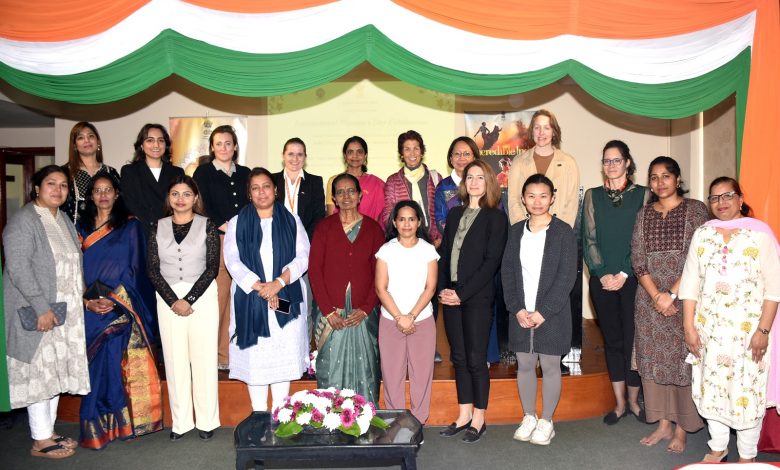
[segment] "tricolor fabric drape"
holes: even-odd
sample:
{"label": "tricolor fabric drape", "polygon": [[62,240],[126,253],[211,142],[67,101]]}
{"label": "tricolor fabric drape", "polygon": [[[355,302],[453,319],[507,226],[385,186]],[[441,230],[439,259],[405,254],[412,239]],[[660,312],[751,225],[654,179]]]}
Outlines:
{"label": "tricolor fabric drape", "polygon": [[87,4],[77,0],[37,0],[33,9],[27,0],[4,0],[0,8],[0,78],[22,91],[45,98],[83,104],[105,103],[132,96],[173,73],[207,89],[238,96],[269,96],[295,92],[335,80],[366,60],[382,71],[408,83],[438,91],[463,95],[490,96],[520,93],[547,85],[567,75],[597,99],[624,112],[664,119],[682,118],[709,108],[732,94],[736,96],[739,177],[758,216],[780,232],[780,185],[772,184],[780,175],[780,160],[772,156],[780,144],[780,88],[773,85],[780,72],[780,7],[777,0],[549,0],[542,3],[459,0],[265,0],[95,0]]}

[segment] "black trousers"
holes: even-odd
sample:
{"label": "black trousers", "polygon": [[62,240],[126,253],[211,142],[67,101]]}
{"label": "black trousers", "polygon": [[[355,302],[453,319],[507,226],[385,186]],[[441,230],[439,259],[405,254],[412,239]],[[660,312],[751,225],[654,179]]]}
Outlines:
{"label": "black trousers", "polygon": [[625,381],[627,386],[639,387],[641,382],[638,372],[630,370],[635,331],[634,322],[634,306],[637,284],[636,277],[630,276],[619,291],[607,291],[602,288],[600,280],[596,276],[591,276],[589,282],[591,299],[595,308],[600,328],[604,336],[606,359],[609,377],[612,382],[620,382]]}
{"label": "black trousers", "polygon": [[490,298],[462,303],[458,306],[443,305],[443,309],[445,329],[451,350],[450,357],[454,367],[458,404],[473,404],[476,409],[487,409],[490,384],[489,371],[487,365],[487,350],[492,320],[492,302]]}

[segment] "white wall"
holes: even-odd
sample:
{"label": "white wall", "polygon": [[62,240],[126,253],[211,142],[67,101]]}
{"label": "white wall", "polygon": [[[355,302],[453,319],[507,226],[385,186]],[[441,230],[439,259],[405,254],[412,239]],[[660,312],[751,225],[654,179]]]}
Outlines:
{"label": "white wall", "polygon": [[55,146],[55,127],[48,128],[0,128],[0,147],[51,147]]}

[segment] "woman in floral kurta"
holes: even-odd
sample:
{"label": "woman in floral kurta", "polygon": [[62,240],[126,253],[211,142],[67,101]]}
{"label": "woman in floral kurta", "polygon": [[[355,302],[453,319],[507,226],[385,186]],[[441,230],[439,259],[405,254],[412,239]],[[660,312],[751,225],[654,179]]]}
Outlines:
{"label": "woman in floral kurta", "polygon": [[720,461],[726,458],[730,428],[737,430],[737,445],[741,461],[750,461],[755,458],[762,420],[766,407],[766,388],[769,363],[769,334],[780,297],[780,264],[771,231],[763,222],[746,217],[750,209],[744,203],[738,183],[730,178],[718,178],[710,186],[709,206],[719,220],[712,220],[695,231],[681,281],[679,297],[683,299],[685,338],[687,346],[693,355],[692,378],[692,396],[699,412],[708,422],[711,439],[708,443],[711,450],[703,461]]}

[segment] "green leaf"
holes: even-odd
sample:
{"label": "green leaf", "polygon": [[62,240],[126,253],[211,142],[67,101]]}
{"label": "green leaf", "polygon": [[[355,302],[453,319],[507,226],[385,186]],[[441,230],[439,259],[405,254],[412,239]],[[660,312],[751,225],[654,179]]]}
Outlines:
{"label": "green leaf", "polygon": [[373,416],[370,422],[370,425],[377,427],[381,429],[387,429],[390,427],[389,426],[384,420],[377,416]]}
{"label": "green leaf", "polygon": [[275,435],[282,438],[290,437],[296,435],[302,431],[302,426],[295,421],[291,421],[286,423],[280,424],[275,431]]}
{"label": "green leaf", "polygon": [[349,427],[341,426],[339,428],[343,433],[354,436],[355,437],[359,437],[361,433],[356,421],[353,425]]}

